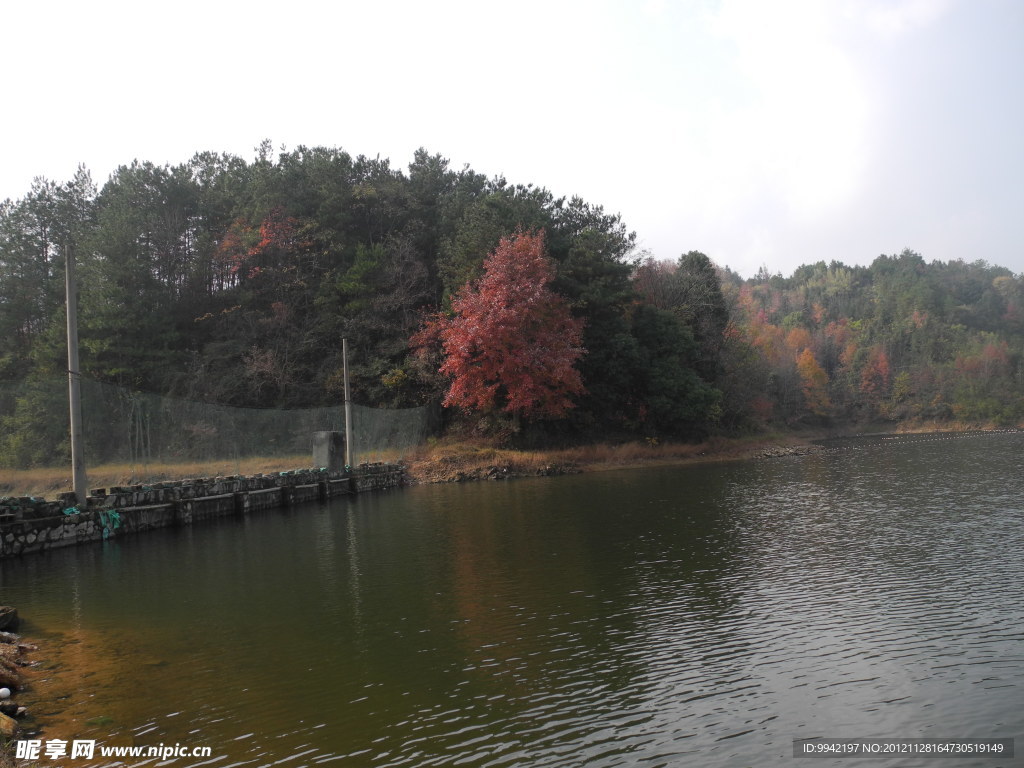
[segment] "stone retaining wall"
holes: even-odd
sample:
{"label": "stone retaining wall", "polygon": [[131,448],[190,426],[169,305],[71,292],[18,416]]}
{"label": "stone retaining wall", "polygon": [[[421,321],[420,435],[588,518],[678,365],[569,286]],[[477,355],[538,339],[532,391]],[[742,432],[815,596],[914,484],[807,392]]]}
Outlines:
{"label": "stone retaining wall", "polygon": [[74,494],[62,494],[56,502],[30,497],[0,499],[0,559],[55,548],[96,541],[168,526],[188,525],[201,520],[301,504],[341,495],[396,487],[405,483],[406,477],[401,465],[373,464],[363,465],[348,473],[331,473],[321,468],[263,475],[208,478],[92,490],[84,507],[76,506]]}

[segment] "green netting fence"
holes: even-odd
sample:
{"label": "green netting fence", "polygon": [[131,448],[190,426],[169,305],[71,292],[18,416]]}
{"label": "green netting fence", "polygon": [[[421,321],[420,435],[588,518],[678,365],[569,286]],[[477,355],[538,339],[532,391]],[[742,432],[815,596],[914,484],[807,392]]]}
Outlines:
{"label": "green netting fence", "polygon": [[[225,406],[131,390],[81,378],[84,448],[87,466],[128,465],[140,481],[169,464],[239,466],[248,459],[290,460],[309,467],[313,432],[344,431],[344,406],[301,409],[260,409]],[[69,460],[67,380],[58,378],[0,389],[0,468],[15,469],[58,465]],[[381,409],[352,404],[353,450],[357,462],[398,460],[416,446],[423,444],[436,426],[430,406],[404,409]]]}

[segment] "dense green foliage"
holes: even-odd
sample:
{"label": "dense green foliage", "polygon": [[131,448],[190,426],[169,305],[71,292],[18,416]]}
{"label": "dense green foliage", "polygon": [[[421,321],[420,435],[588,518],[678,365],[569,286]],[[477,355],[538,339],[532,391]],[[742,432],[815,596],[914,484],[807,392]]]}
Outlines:
{"label": "dense green foliage", "polygon": [[275,156],[266,142],[253,161],[205,152],[174,168],[138,162],[119,168],[99,190],[83,168],[64,185],[39,179],[24,198],[0,203],[0,465],[44,463],[61,457],[63,434],[40,427],[40,414],[64,408],[50,383],[65,373],[63,282],[65,247],[79,263],[82,372],[88,377],[141,390],[254,408],[337,404],[341,396],[341,338],[349,338],[355,400],[366,405],[396,407],[440,401],[448,382],[437,373],[442,361],[414,355],[408,343],[429,312],[451,312],[453,296],[482,275],[484,260],[516,228],[542,232],[556,274],[550,286],[582,324],[584,355],[577,364],[584,389],[564,417],[531,427],[558,439],[639,435],[687,437],[715,430],[751,429],[770,423],[928,419],[1010,424],[1024,420],[1024,278],[982,262],[927,263],[913,252],[880,257],[869,267],[814,263],[785,278],[765,272],[746,282],[695,251],[674,262],[639,261],[632,235],[619,217],[580,199],[556,198],[546,189],[450,168],[447,160],[420,150],[404,172],[385,160],[351,156],[338,149],[301,147]]}

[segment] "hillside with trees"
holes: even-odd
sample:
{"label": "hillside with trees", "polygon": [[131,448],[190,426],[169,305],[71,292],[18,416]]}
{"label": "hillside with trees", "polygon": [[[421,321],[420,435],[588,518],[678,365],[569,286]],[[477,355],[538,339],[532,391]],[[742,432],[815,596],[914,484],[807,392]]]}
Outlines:
{"label": "hillside with trees", "polygon": [[348,338],[354,400],[367,406],[394,408],[444,402],[447,425],[539,444],[603,439],[682,438],[782,427],[917,422],[1017,425],[1024,421],[1024,277],[982,261],[927,262],[912,251],[877,258],[867,267],[817,262],[784,277],[766,270],[746,281],[697,250],[665,262],[640,253],[625,222],[593,202],[556,197],[543,187],[490,178],[420,149],[406,168],[332,148],[299,148],[274,154],[266,141],[253,160],[206,152],[172,168],[139,161],[120,167],[100,189],[84,168],[65,184],[39,179],[23,198],[0,203],[0,467],[63,461],[67,451],[62,434],[38,434],[39,415],[59,407],[43,384],[65,375],[64,249],[78,262],[82,374],[130,389],[195,400],[258,408],[293,408],[340,404],[342,397],[341,338]]}

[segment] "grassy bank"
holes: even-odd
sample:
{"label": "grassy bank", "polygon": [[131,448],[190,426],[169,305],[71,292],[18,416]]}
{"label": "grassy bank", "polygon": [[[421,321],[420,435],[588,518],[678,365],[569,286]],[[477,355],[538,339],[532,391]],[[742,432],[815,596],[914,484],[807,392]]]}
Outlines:
{"label": "grassy bank", "polygon": [[[858,434],[900,434],[975,431],[993,429],[992,425],[943,422],[921,423],[860,425],[856,428],[769,432],[743,437],[713,437],[699,443],[662,442],[653,440],[618,443],[598,443],[562,449],[540,450],[520,450],[500,447],[484,440],[462,440],[452,437],[439,438],[404,457],[414,482],[445,482],[513,476],[549,475],[668,463],[729,460],[756,457],[771,451],[805,448],[818,438]],[[92,467],[88,470],[88,488],[120,486],[209,476],[268,473],[310,466],[308,454],[287,457],[261,457],[205,462],[152,464],[142,467],[123,464]],[[19,470],[0,469],[0,495],[54,498],[60,493],[71,490],[72,482],[68,467]]]}
{"label": "grassy bank", "polygon": [[[308,467],[312,463],[309,455],[286,457],[260,457],[204,462],[188,462],[145,465],[111,464],[87,468],[87,484],[90,489],[193,478],[242,474],[246,475],[276,472]],[[72,490],[73,484],[70,467],[36,468],[21,470],[0,469],[0,496],[32,496],[54,498],[60,493]]]}
{"label": "grassy bank", "polygon": [[487,443],[444,438],[420,449],[406,459],[410,474],[416,482],[446,482],[477,479],[494,479],[506,476],[530,476],[606,470],[636,466],[734,460],[812,451],[814,440],[844,436],[879,434],[904,434],[984,431],[998,429],[995,425],[958,422],[918,422],[897,425],[885,423],[815,429],[767,432],[743,437],[712,437],[700,443],[661,442],[654,440],[619,443],[598,443],[563,449],[528,451],[501,448]]}
{"label": "grassy bank", "polygon": [[15,757],[15,744],[13,741],[0,745],[0,768],[14,768],[17,764]]}
{"label": "grassy bank", "polygon": [[[807,444],[809,438],[786,434],[769,434],[746,438],[715,437],[700,443],[662,443],[654,440],[614,444],[600,443],[563,449],[530,451],[498,447],[485,441],[470,441],[442,438],[416,450],[405,458],[414,482],[445,482],[503,476],[551,475],[663,463],[733,459],[754,455],[768,446]],[[88,468],[88,488],[119,486],[222,475],[269,473],[309,466],[308,455],[209,462],[153,464],[142,468],[125,464],[114,464]],[[0,495],[54,497],[73,488],[69,467],[16,470],[0,469]]]}
{"label": "grassy bank", "polygon": [[507,477],[549,475],[613,469],[636,466],[742,459],[763,455],[768,450],[779,450],[782,445],[790,447],[807,447],[816,435],[764,434],[751,437],[737,438],[714,437],[699,443],[683,443],[642,441],[612,444],[602,443],[553,450],[529,451],[500,448],[486,443],[443,439],[423,448],[406,458],[413,481],[426,483]]}

